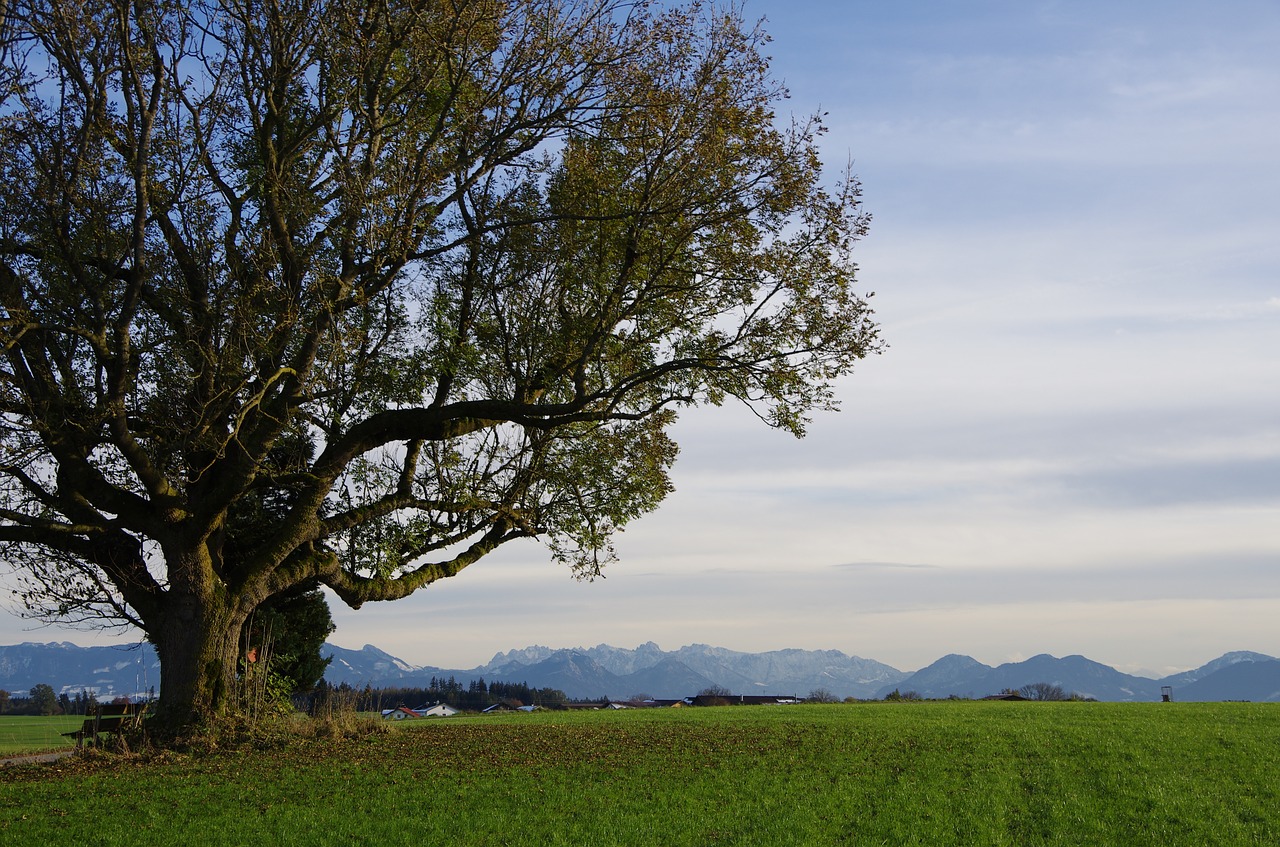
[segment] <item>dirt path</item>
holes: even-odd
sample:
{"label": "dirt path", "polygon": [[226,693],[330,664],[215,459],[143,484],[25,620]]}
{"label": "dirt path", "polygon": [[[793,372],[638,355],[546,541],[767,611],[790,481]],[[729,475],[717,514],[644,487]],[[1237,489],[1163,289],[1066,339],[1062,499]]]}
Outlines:
{"label": "dirt path", "polygon": [[0,759],[0,767],[5,767],[30,764],[50,763],[75,754],[75,749],[11,757]]}

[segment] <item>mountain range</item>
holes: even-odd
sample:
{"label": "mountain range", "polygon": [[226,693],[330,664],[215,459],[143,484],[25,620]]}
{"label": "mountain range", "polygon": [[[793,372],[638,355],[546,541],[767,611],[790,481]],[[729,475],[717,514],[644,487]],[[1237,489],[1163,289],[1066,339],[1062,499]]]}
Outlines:
{"label": "mountain range", "polygon": [[[626,699],[642,694],[661,699],[685,697],[716,686],[736,694],[768,694],[806,696],[819,688],[839,698],[880,699],[895,690],[928,698],[980,697],[1036,683],[1050,683],[1068,692],[1105,701],[1159,701],[1162,687],[1172,687],[1174,701],[1280,701],[1280,659],[1256,652],[1230,652],[1194,670],[1159,679],[1134,676],[1080,656],[1056,657],[1045,655],[992,667],[967,656],[951,654],[913,673],[835,650],[780,650],[753,654],[697,644],[666,652],[650,642],[631,649],[600,645],[590,648],[562,649],[534,646],[498,653],[487,664],[466,670],[414,665],[368,644],[359,651],[326,644],[321,652],[332,658],[325,678],[333,685],[347,684],[356,688],[428,687],[431,680],[453,677],[461,684],[479,678],[561,689],[570,697]],[[0,689],[23,694],[38,683],[48,683],[60,692],[92,691],[101,697],[145,694],[159,685],[159,664],[149,644],[120,647],[80,647],[67,642],[29,643],[0,647]]]}
{"label": "mountain range", "polygon": [[0,647],[0,689],[25,696],[36,684],[49,684],[59,693],[71,695],[81,691],[92,692],[101,700],[122,696],[134,698],[146,695],[160,685],[160,666],[153,647],[146,642],[125,646],[105,646],[83,647],[67,642],[28,643]]}
{"label": "mountain range", "polygon": [[642,694],[661,699],[685,697],[714,686],[745,694],[805,694],[819,687],[841,696],[871,697],[880,688],[908,676],[886,664],[833,651],[782,650],[763,653],[744,653],[703,645],[691,645],[667,653],[651,642],[630,650],[606,645],[573,650],[558,650],[537,646],[496,654],[488,664],[463,671],[432,667],[416,668],[370,645],[357,652],[326,644],[323,652],[333,658],[325,677],[333,684],[415,687],[427,685],[431,677],[497,680],[561,689],[571,697],[620,699]]}
{"label": "mountain range", "polygon": [[705,645],[691,645],[667,652],[650,642],[633,649],[603,646],[556,650],[538,645],[496,654],[486,665],[465,670],[413,666],[370,645],[358,651],[325,645],[325,653],[333,658],[325,677],[334,685],[344,682],[354,687],[426,687],[432,678],[454,677],[460,682],[480,678],[556,688],[573,697],[626,699],[642,693],[660,699],[690,696],[714,685],[739,694],[788,694],[803,697],[820,688],[839,698],[881,699],[895,690],[928,698],[981,697],[1042,682],[1061,687],[1066,692],[1105,701],[1160,701],[1163,687],[1172,687],[1174,700],[1220,701],[1225,700],[1280,701],[1280,661],[1259,652],[1231,652],[1194,670],[1159,679],[1134,676],[1080,656],[1056,657],[1045,655],[992,667],[967,656],[949,655],[911,674],[882,663],[834,651],[785,650],[748,654]]}

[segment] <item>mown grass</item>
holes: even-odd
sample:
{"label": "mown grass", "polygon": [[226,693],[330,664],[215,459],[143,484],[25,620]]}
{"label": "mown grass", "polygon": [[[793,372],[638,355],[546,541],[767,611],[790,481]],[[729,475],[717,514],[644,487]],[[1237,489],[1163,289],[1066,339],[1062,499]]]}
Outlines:
{"label": "mown grass", "polygon": [[18,755],[24,753],[49,751],[74,746],[74,742],[60,734],[77,730],[85,720],[83,715],[61,715],[47,717],[0,715],[0,756]]}
{"label": "mown grass", "polygon": [[13,843],[73,839],[83,843],[286,844],[684,845],[823,844],[1109,845],[1280,844],[1280,707],[1262,704],[961,703],[748,707],[584,714],[555,713],[426,721],[392,732],[343,741],[292,740],[275,749],[147,758],[74,758],[58,764],[0,771],[0,833]]}

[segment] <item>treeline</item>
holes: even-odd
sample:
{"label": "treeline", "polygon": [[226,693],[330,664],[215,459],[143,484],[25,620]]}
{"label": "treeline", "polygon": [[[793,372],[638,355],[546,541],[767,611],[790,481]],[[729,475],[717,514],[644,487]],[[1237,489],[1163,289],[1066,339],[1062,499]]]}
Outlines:
{"label": "treeline", "polygon": [[442,702],[464,711],[479,711],[499,703],[515,706],[533,705],[547,707],[568,703],[567,695],[562,690],[551,688],[531,688],[526,682],[514,683],[498,681],[488,683],[482,678],[463,684],[451,676],[447,678],[431,677],[427,687],[392,687],[355,689],[345,682],[335,687],[322,680],[314,692],[295,697],[295,705],[300,709],[313,714],[338,705],[360,711],[378,711],[404,706],[412,708]]}
{"label": "treeline", "polygon": [[[38,716],[67,715],[87,715],[98,706],[100,702],[92,692],[80,691],[71,696],[65,692],[58,694],[50,685],[41,683],[35,686],[25,695],[10,692],[0,689],[0,714]],[[128,698],[117,697],[108,702],[128,702]]]}
{"label": "treeline", "polygon": [[[345,682],[336,687],[322,680],[312,692],[293,696],[294,707],[311,714],[334,708],[376,711],[404,706],[412,708],[442,702],[464,711],[479,711],[499,703],[515,706],[533,705],[547,707],[564,704],[569,700],[562,690],[551,688],[532,688],[527,683],[487,682],[482,678],[463,684],[451,676],[447,678],[432,677],[427,687],[354,688]],[[13,693],[0,689],[0,714],[41,716],[60,715],[88,715],[100,702],[92,692],[58,693],[48,684],[38,684],[26,694]],[[128,702],[127,698],[116,697],[108,702]]]}

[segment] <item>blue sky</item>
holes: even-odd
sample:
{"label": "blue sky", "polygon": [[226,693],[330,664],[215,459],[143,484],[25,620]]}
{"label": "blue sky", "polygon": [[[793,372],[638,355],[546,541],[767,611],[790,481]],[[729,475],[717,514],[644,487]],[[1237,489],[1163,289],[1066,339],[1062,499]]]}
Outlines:
{"label": "blue sky", "polygon": [[[576,583],[535,544],[509,550],[407,600],[353,612],[335,603],[335,643],[356,648],[371,642],[413,663],[467,668],[514,647],[708,643],[733,649],[832,648],[913,670],[953,651],[993,664],[1041,653],[1076,654],[1152,676],[1197,665],[1235,648],[1280,654],[1280,93],[1280,7],[1271,2],[903,2],[747,0],[746,15],[767,18],[775,70],[793,91],[789,109],[829,111],[825,156],[836,168],[852,157],[874,222],[859,256],[863,286],[873,291],[890,349],[841,384],[842,412],[818,416],[803,442],[765,428],[743,410],[724,408],[688,413],[676,428],[682,451],[668,502],[619,537],[622,561],[593,584]],[[0,616],[0,642],[92,639]]]}

